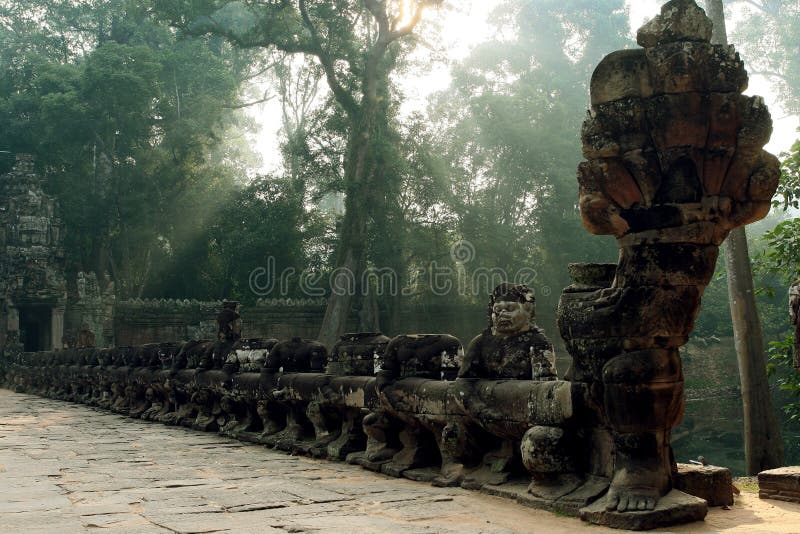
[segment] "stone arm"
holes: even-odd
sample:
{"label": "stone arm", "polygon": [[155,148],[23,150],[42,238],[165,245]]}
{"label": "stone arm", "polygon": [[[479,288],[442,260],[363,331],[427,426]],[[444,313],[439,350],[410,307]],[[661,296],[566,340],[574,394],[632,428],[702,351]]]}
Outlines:
{"label": "stone arm", "polygon": [[488,420],[501,418],[499,412],[485,403],[476,387],[476,379],[487,378],[487,373],[484,363],[483,350],[484,333],[473,338],[469,345],[454,385],[456,396],[470,415],[479,420]]}
{"label": "stone arm", "polygon": [[485,378],[486,372],[483,357],[483,342],[484,334],[480,334],[471,341],[465,354],[463,362],[460,367],[457,378]]}
{"label": "stone arm", "polygon": [[309,363],[311,372],[315,372],[320,373],[324,372],[328,361],[327,352],[323,346],[319,346],[312,349]]}
{"label": "stone arm", "polygon": [[555,353],[552,342],[547,338],[541,330],[537,328],[531,348],[531,358],[532,380],[557,380],[557,372],[552,363]]}
{"label": "stone arm", "polygon": [[269,373],[277,373],[282,366],[283,360],[283,343],[278,343],[270,350],[269,354],[266,359],[264,366],[264,370]]}

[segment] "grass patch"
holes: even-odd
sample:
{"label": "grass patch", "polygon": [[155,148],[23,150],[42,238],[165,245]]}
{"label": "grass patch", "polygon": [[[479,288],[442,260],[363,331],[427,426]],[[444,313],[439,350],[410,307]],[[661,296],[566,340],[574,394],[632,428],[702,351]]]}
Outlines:
{"label": "grass patch", "polygon": [[759,487],[757,477],[735,477],[733,480],[733,484],[743,493],[759,493]]}

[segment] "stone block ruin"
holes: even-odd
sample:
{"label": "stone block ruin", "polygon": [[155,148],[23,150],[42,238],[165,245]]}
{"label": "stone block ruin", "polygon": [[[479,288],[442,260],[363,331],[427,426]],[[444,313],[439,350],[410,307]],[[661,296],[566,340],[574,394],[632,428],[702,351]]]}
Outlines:
{"label": "stone block ruin", "polygon": [[712,23],[692,0],[672,0],[638,34],[639,49],[613,52],[599,64],[591,80],[591,107],[582,131],[585,160],[578,172],[581,217],[589,232],[616,236],[620,253],[618,265],[570,265],[573,284],[563,291],[558,310],[558,326],[573,363],[563,379],[556,376],[550,342],[533,322],[535,301],[528,287],[503,284],[492,293],[487,327],[464,348],[457,338],[442,334],[403,335],[390,339],[378,333],[348,334],[331,350],[308,338],[241,339],[235,305],[228,303],[217,319],[217,339],[110,348],[88,348],[32,352],[6,351],[2,371],[6,386],[17,390],[96,406],[148,420],[209,431],[295,453],[346,461],[375,471],[445,486],[460,485],[615,528],[648,529],[704,519],[709,505],[730,504],[730,476],[725,471],[678,468],[670,446],[670,432],[684,414],[684,384],[678,349],[686,343],[717,260],[719,246],[731,230],[766,216],[779,179],[778,159],[762,150],[771,133],[771,118],[761,98],[742,96],[748,78],[734,47],[710,44]]}
{"label": "stone block ruin", "polygon": [[[12,171],[0,177],[0,326],[0,346],[22,350],[40,350],[60,347],[64,326],[64,315],[67,297],[64,273],[64,251],[62,247],[61,223],[54,199],[43,192],[41,178],[35,173],[32,156],[18,156]],[[20,336],[20,332],[25,332],[28,336]]]}

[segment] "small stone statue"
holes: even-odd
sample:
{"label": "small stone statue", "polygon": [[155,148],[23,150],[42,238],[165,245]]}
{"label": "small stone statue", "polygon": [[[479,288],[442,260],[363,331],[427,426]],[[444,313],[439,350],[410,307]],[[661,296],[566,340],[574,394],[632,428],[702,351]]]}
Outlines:
{"label": "small stone statue", "polygon": [[535,322],[535,299],[532,291],[528,286],[503,283],[496,287],[492,293],[487,311],[489,322],[487,329],[473,339],[469,345],[455,385],[457,393],[454,398],[464,414],[464,419],[456,419],[446,425],[442,432],[442,474],[433,481],[435,485],[446,486],[460,484],[466,487],[478,487],[487,483],[499,484],[507,480],[519,454],[519,445],[511,433],[498,440],[490,436],[502,436],[506,433],[493,422],[503,420],[502,407],[476,385],[476,380],[553,380],[557,378],[553,363],[554,353],[552,344]]}
{"label": "small stone statue", "polygon": [[70,333],[65,333],[61,339],[62,349],[71,349],[76,347],[77,340],[74,334]]}
{"label": "small stone statue", "polygon": [[552,380],[557,378],[553,365],[554,352],[552,344],[535,323],[535,299],[532,291],[527,286],[504,283],[496,287],[491,296],[488,312],[489,318],[489,326],[485,331],[474,338],[470,343],[458,376],[464,378],[539,380]]}
{"label": "small stone statue", "polygon": [[218,327],[217,337],[219,341],[225,341],[230,342],[240,340],[242,331],[241,318],[238,312],[239,303],[234,301],[224,301],[223,308],[217,316],[216,320]]}
{"label": "small stone statue", "polygon": [[[293,450],[297,443],[313,435],[313,425],[306,412],[309,408],[309,401],[293,400],[290,387],[282,387],[272,392],[270,402],[259,405],[259,412],[264,423],[265,429],[269,426],[274,428],[275,419],[282,416],[271,413],[277,403],[285,413],[286,423],[281,431],[268,436],[266,430],[262,435],[262,443],[284,450]],[[323,373],[327,362],[327,348],[319,342],[295,337],[275,344],[270,351],[262,371],[266,376],[289,373]]]}
{"label": "small stone statue", "polygon": [[[418,387],[427,381],[435,389],[451,366],[463,357],[463,350],[459,339],[445,334],[408,334],[396,336],[388,343],[382,358],[381,369],[377,372],[376,385],[381,407],[363,418],[362,426],[367,438],[367,449],[363,457],[352,460],[368,469],[379,470],[391,476],[401,476],[405,471],[438,463],[439,454],[436,450],[436,437],[441,435],[443,426],[438,421],[422,420],[409,414],[407,397],[402,387],[398,390],[394,387],[398,381],[405,381],[406,387]],[[409,380],[416,385],[410,386]]]}
{"label": "small stone statue", "polygon": [[800,278],[791,284],[789,292],[789,306],[790,320],[795,329],[794,333],[793,358],[794,368],[800,372]]}
{"label": "small stone statue", "polygon": [[[223,368],[232,350],[241,337],[242,331],[241,322],[241,318],[238,312],[239,303],[234,301],[224,301],[223,308],[217,316],[217,340],[203,353],[197,366],[198,370],[217,369]],[[230,368],[231,372],[237,369]]]}
{"label": "small stone statue", "polygon": [[95,347],[95,342],[96,336],[94,332],[88,324],[84,323],[81,328],[78,334],[77,348],[86,348]]}
{"label": "small stone statue", "polygon": [[293,373],[302,372],[323,373],[327,362],[327,350],[325,346],[315,341],[305,340],[298,337],[294,337],[289,340],[281,341],[273,346],[266,360],[264,370],[269,373]]}

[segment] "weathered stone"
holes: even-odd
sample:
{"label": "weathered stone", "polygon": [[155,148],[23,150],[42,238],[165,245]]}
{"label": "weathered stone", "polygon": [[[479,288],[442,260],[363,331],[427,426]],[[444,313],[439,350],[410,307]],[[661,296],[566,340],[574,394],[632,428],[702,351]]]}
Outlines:
{"label": "weathered stone", "polygon": [[322,372],[327,364],[327,348],[318,342],[295,337],[278,343],[272,348],[265,364],[265,371],[273,373],[280,372],[284,373],[303,372]]}
{"label": "weathered stone", "polygon": [[571,279],[579,286],[587,286],[587,288],[599,288],[610,287],[615,277],[617,266],[616,264],[600,264],[570,263],[567,269]]}
{"label": "weathered stone", "polygon": [[660,14],[637,31],[637,43],[642,46],[648,48],[671,42],[691,41],[709,42],[711,38],[713,25],[711,21],[693,0],[672,0],[662,6]]}
{"label": "weathered stone", "polygon": [[343,335],[333,348],[328,361],[326,372],[333,375],[371,376],[383,366],[384,353],[389,342],[389,338],[380,333],[348,333]]}
{"label": "weathered stone", "polygon": [[612,53],[605,57],[594,71],[590,87],[593,106],[631,98],[637,99],[651,97],[653,90],[650,84],[647,59],[644,50],[621,50]]}
{"label": "weathered stone", "polygon": [[800,503],[800,466],[789,466],[760,472],[758,475],[759,491],[759,497],[763,499],[770,499],[791,502]]}
{"label": "weathered stone", "polygon": [[733,496],[732,477],[730,470],[722,467],[687,464],[677,463],[677,474],[673,481],[675,489],[706,500],[709,506],[729,506],[734,504]]}
{"label": "weathered stone", "polygon": [[457,363],[463,355],[460,341],[453,336],[442,334],[410,334],[397,336],[388,344],[385,350],[382,366],[378,376],[386,380],[391,380],[410,377],[419,377],[435,379],[441,379],[445,371],[450,371],[453,363]]}
{"label": "weathered stone", "polygon": [[64,268],[63,233],[56,200],[44,192],[44,180],[35,172],[33,156],[20,153],[10,173],[0,175],[0,326],[0,346],[12,351],[29,351],[52,350],[63,346],[64,318],[67,296]]}

